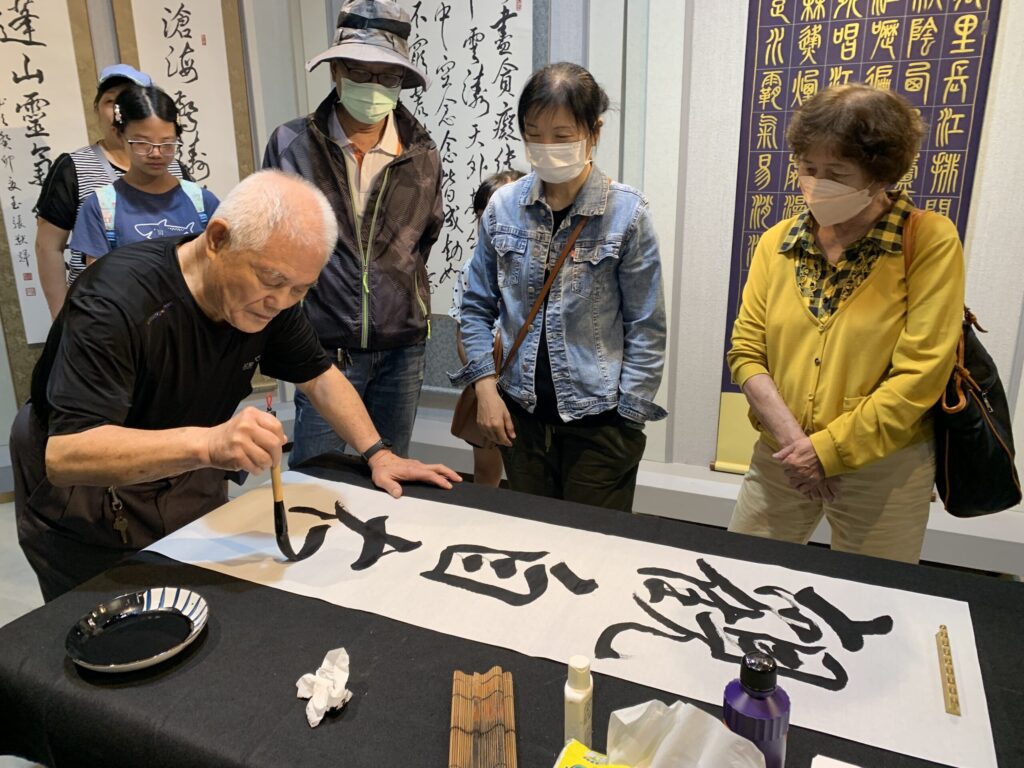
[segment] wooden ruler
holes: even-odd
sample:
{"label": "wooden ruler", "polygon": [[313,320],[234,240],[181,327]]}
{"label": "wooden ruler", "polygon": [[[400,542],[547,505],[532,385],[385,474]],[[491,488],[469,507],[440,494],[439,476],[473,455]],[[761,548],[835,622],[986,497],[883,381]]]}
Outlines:
{"label": "wooden ruler", "polygon": [[946,712],[952,715],[961,716],[960,702],[952,660],[951,647],[946,625],[940,625],[939,631],[935,636],[939,662],[941,682]]}

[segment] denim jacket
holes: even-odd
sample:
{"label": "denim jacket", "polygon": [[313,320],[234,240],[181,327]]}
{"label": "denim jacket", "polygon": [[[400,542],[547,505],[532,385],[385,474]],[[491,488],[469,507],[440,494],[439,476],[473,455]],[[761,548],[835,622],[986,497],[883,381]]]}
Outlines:
{"label": "denim jacket", "polygon": [[666,417],[666,411],[653,402],[663,374],[666,322],[659,250],[646,199],[635,189],[612,181],[594,166],[558,231],[552,234],[553,214],[542,196],[542,182],[532,173],[496,191],[483,215],[479,241],[470,264],[462,303],[461,330],[469,363],[450,379],[460,387],[496,372],[492,356],[493,330],[496,317],[506,356],[544,283],[546,263],[553,266],[580,216],[590,216],[551,288],[546,310],[539,313],[517,354],[499,379],[502,391],[531,413],[536,405],[535,378],[543,315],[558,411],[565,422],[616,408],[626,419],[641,423]]}

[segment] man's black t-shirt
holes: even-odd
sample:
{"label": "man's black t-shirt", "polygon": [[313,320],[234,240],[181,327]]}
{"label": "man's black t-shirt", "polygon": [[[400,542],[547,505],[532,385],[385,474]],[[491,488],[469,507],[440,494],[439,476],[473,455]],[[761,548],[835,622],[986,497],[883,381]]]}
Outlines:
{"label": "man's black t-shirt", "polygon": [[282,312],[260,333],[244,333],[225,323],[213,322],[203,313],[187,287],[178,262],[176,247],[190,238],[169,238],[133,244],[119,249],[89,267],[74,286],[47,339],[43,354],[33,373],[32,395],[36,413],[52,435],[72,434],[106,424],[143,429],[164,429],[187,426],[215,426],[230,418],[243,398],[251,393],[251,379],[258,366],[264,374],[291,382],[311,381],[331,365],[299,305]]}

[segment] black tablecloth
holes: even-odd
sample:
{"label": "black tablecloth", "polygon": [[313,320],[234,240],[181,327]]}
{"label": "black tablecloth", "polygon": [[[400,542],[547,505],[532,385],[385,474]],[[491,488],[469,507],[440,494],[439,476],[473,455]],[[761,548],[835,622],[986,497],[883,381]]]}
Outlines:
{"label": "black tablecloth", "polygon": [[[561,747],[565,666],[239,580],[143,552],[70,593],[0,629],[0,751],[56,766],[438,766],[446,765],[452,670],[485,671],[496,664],[513,673],[515,687],[519,761],[521,768],[547,768]],[[451,492],[414,486],[405,490],[410,495],[724,556],[796,568],[820,574],[962,600],[969,602],[1000,766],[1024,766],[1024,681],[1020,638],[1024,625],[1024,586],[927,566],[912,566],[758,539],[667,519],[629,515],[464,484]],[[75,667],[65,655],[64,640],[70,626],[98,603],[122,592],[160,585],[180,585],[198,590],[210,604],[210,623],[195,645],[177,658],[153,669],[117,675],[93,674]],[[318,667],[326,650],[346,646],[352,659],[351,700],[340,714],[329,714],[315,730],[307,726],[303,701],[295,697],[295,680]],[[815,754],[825,754],[867,768],[932,764],[805,729],[791,729],[787,768],[806,768]],[[610,711],[657,697],[670,703],[676,696],[595,673],[594,746],[602,749]],[[318,477],[370,486],[364,470],[341,462],[305,471]],[[721,707],[693,702],[718,716]]]}

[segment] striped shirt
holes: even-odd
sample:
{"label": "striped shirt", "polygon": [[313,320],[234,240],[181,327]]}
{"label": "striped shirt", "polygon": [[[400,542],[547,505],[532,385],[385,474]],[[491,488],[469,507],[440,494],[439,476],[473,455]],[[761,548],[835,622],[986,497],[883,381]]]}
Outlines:
{"label": "striped shirt", "polygon": [[[103,162],[97,155],[97,151],[102,154],[102,150],[94,145],[80,148],[74,152],[62,155],[56,160],[44,184],[35,210],[37,214],[55,226],[69,231],[74,228],[74,223],[83,202],[97,190],[122,177],[126,170],[110,163]],[[86,266],[83,254],[69,248],[67,280],[68,287],[78,278]],[[177,178],[189,178],[177,160],[173,160],[167,170]],[[70,207],[74,203],[73,213]]]}

